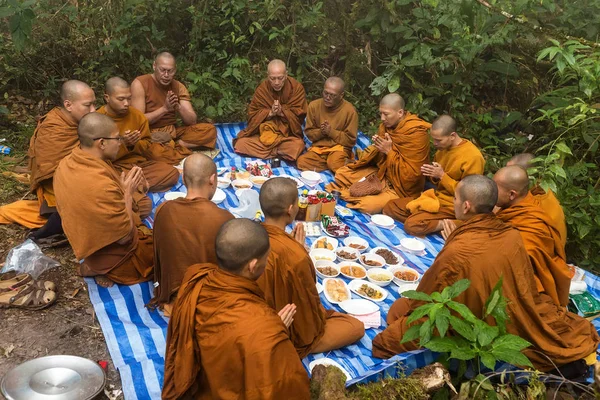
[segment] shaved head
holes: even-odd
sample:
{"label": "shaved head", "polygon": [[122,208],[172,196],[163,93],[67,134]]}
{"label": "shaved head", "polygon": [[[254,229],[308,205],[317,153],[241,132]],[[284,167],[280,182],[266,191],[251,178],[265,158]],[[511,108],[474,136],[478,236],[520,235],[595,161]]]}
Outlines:
{"label": "shaved head", "polygon": [[167,52],[160,52],[155,58],[153,65],[154,74],[153,74],[155,81],[164,87],[168,87],[173,80],[177,69],[175,57],[171,54]]}
{"label": "shaved head", "polygon": [[291,205],[297,204],[298,200],[298,191],[296,182],[291,179],[283,177],[276,177],[268,180],[261,186],[259,199],[262,210],[267,218],[280,218],[288,214],[288,210]]}
{"label": "shaved head", "polygon": [[447,136],[456,131],[456,121],[451,116],[447,115],[442,115],[435,119],[432,124],[431,130],[439,133],[440,135]]}
{"label": "shaved head", "polygon": [[507,163],[506,165],[509,166],[519,166],[524,169],[527,170],[527,169],[532,167],[532,160],[536,157],[531,153],[522,153],[512,157]]}
{"label": "shaved head", "polygon": [[68,80],[62,85],[60,93],[61,99],[64,102],[68,100],[71,101],[75,101],[79,99],[83,95],[91,91],[93,94],[93,91],[89,85],[81,81],[77,80]]}
{"label": "shaved head", "polygon": [[471,205],[472,211],[476,214],[488,214],[492,212],[497,202],[498,196],[498,189],[496,183],[491,179],[483,175],[471,175],[462,179],[457,186],[457,191],[459,195],[459,199],[462,203],[468,201]]}
{"label": "shaved head", "polygon": [[183,171],[183,179],[184,183],[187,188],[197,188],[209,184],[210,177],[217,174],[217,167],[213,160],[209,157],[201,153],[194,153],[185,159]]}
{"label": "shaved head", "polygon": [[281,91],[284,86],[285,82],[287,78],[287,69],[285,63],[281,60],[275,59],[269,62],[267,70],[268,80],[271,87],[275,92]]}
{"label": "shaved head", "polygon": [[118,137],[118,128],[115,122],[108,116],[94,112],[86,115],[79,121],[78,130],[78,134],[80,142],[82,148],[89,148],[93,146],[95,139],[102,138],[112,137],[113,133],[116,131]]}
{"label": "shaved head", "polygon": [[395,111],[404,110],[405,106],[405,102],[403,98],[399,95],[395,93],[391,93],[383,97],[380,102],[380,108],[383,107],[389,108]]}
{"label": "shaved head", "polygon": [[160,60],[166,60],[170,61],[175,62],[175,58],[171,53],[164,51],[166,52],[161,52],[157,54],[155,58],[155,62],[156,62]]}
{"label": "shaved head", "polygon": [[269,237],[265,229],[259,223],[246,219],[241,218],[231,220],[222,225],[218,233],[216,239],[216,254],[219,266],[222,269],[232,273],[239,273],[252,259],[259,259],[266,255],[270,248]]}
{"label": "shaved head", "polygon": [[345,83],[342,78],[337,77],[333,76],[335,77],[329,77],[325,82],[325,86],[329,86],[337,88],[340,92],[344,92],[345,88]]}
{"label": "shaved head", "polygon": [[497,206],[503,209],[516,204],[528,194],[529,190],[529,178],[526,170],[520,166],[516,165],[513,165],[502,168],[494,175],[493,179],[497,184],[499,193],[497,202]]}
{"label": "shaved head", "polygon": [[267,70],[269,75],[270,74],[277,74],[282,73],[282,74],[287,72],[286,63],[279,59],[273,59],[273,60],[269,62]]}
{"label": "shaved head", "polygon": [[105,86],[105,93],[110,95],[114,93],[117,89],[117,88],[122,89],[129,89],[130,87],[129,83],[123,79],[119,77],[112,77],[107,80]]}
{"label": "shaved head", "polygon": [[323,95],[323,102],[326,108],[334,108],[338,106],[342,101],[344,96],[345,83],[341,78],[337,77],[331,77],[326,80],[324,84]]}

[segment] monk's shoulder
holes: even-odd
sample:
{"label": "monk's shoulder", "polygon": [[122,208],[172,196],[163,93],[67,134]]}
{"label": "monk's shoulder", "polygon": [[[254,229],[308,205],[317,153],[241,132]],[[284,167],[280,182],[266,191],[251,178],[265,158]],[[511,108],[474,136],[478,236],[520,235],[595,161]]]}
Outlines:
{"label": "monk's shoulder", "polygon": [[305,90],[304,87],[301,82],[300,83],[297,79],[290,77],[286,78],[288,79],[293,89],[297,90],[302,89],[300,90]]}
{"label": "monk's shoulder", "polygon": [[140,111],[134,107],[130,107],[129,109],[129,113],[128,117],[136,126],[140,126],[140,127],[146,123],[147,119],[145,115]]}
{"label": "monk's shoulder", "polygon": [[322,98],[320,98],[310,102],[308,105],[308,113],[312,114],[317,113],[320,111],[323,106],[323,102]]}
{"label": "monk's shoulder", "polygon": [[175,92],[180,99],[189,101],[191,97],[189,92],[187,88],[182,82],[177,80],[173,80],[173,87]]}
{"label": "monk's shoulder", "polygon": [[342,108],[346,113],[351,114],[357,114],[356,108],[355,108],[353,104],[348,101],[344,99],[343,102]]}
{"label": "monk's shoulder", "polygon": [[77,128],[77,124],[71,123],[66,119],[60,107],[55,107],[44,116],[40,121],[37,128],[39,130],[51,129],[56,128]]}
{"label": "monk's shoulder", "polygon": [[96,110],[97,113],[105,115],[107,114],[106,108],[104,105],[102,106]]}
{"label": "monk's shoulder", "polygon": [[481,151],[473,142],[469,140],[465,140],[464,143],[463,141],[464,145],[465,156],[470,157],[478,158],[479,159],[484,159],[483,155]]}

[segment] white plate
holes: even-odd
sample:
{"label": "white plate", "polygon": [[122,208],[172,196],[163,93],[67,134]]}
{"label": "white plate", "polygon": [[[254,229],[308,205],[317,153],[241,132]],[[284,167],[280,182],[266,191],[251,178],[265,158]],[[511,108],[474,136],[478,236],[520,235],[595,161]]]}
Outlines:
{"label": "white plate", "polygon": [[374,254],[378,254],[376,252],[379,250],[386,250],[390,251],[395,255],[398,260],[398,263],[394,264],[385,263],[389,267],[395,267],[400,266],[404,264],[404,259],[396,252],[388,248],[384,247],[377,247],[373,249],[368,253]]}
{"label": "white plate", "polygon": [[342,371],[346,377],[346,382],[350,381],[352,379],[349,373],[338,363],[336,361],[329,358],[323,358],[312,361],[309,365],[309,369],[311,372],[311,376],[312,374],[312,370],[313,370],[315,366],[320,365],[328,366],[332,366],[336,367]]}
{"label": "white plate", "polygon": [[[340,273],[339,271],[339,267],[334,263],[329,261],[322,260],[320,261],[314,262],[315,271],[317,275],[318,276],[324,279],[337,277]],[[326,267],[324,266],[330,267],[337,271],[338,272],[334,275],[326,275],[322,273],[317,269],[320,267]]]}
{"label": "white plate", "polygon": [[169,200],[167,201],[174,200],[180,198],[186,197],[186,193],[182,192],[166,192],[164,196],[165,200]]}
{"label": "white plate", "polygon": [[[386,263],[384,258],[376,254],[372,253],[362,253],[364,254],[360,255],[359,260],[360,264],[366,268],[367,270],[373,268],[381,268],[385,267]],[[375,261],[379,263],[381,265],[377,266],[372,266],[367,264],[362,260],[365,259]]]}
{"label": "white plate", "polygon": [[379,306],[369,300],[363,299],[351,299],[340,303],[339,305],[343,310],[349,314],[356,315],[365,315],[373,313],[379,310]]}
{"label": "white plate", "polygon": [[260,188],[269,178],[261,176],[251,176],[249,180],[253,183],[254,187]]}
{"label": "white plate", "polygon": [[229,178],[225,177],[218,177],[218,188],[224,189],[229,187],[231,185],[231,181]]}
{"label": "white plate", "polygon": [[405,238],[400,240],[400,245],[407,250],[411,252],[418,253],[420,253],[424,251],[426,247],[424,243],[423,243],[417,239],[413,238]]}
{"label": "white plate", "polygon": [[369,246],[368,242],[366,240],[356,236],[350,236],[346,238],[345,238],[343,242],[346,247],[351,247],[350,244],[358,244],[364,246],[366,246],[362,249],[355,249],[362,253],[368,250]]}
{"label": "white plate", "polygon": [[[366,276],[367,271],[364,267],[359,264],[355,262],[342,262],[338,264],[339,269],[340,267],[340,272],[342,276],[347,277],[345,278],[353,280],[356,279],[362,279],[366,278],[367,274]],[[365,274],[365,276],[361,278],[350,276],[352,275],[347,275],[341,272],[342,267],[346,267],[344,266],[350,266],[354,268],[358,268],[362,270]]]}
{"label": "white plate", "polygon": [[327,282],[332,281],[330,280],[335,280],[339,281],[343,283],[346,290],[347,291],[348,299],[351,299],[351,292],[348,286],[342,279],[336,278],[327,278],[323,280],[323,284],[324,292],[326,298],[330,303],[334,304],[338,304],[341,302],[336,301],[330,297],[330,296],[326,289],[327,287]]}
{"label": "white plate", "polygon": [[417,290],[418,286],[418,283],[408,283],[406,284],[402,284],[398,286],[398,291],[399,295],[402,295],[403,292],[410,290]]}
{"label": "white plate", "polygon": [[316,244],[319,241],[323,239],[325,239],[329,245],[330,244],[331,244],[333,248],[332,251],[334,251],[337,249],[338,245],[339,244],[337,239],[331,237],[325,236],[321,236],[316,239],[315,240],[311,246],[311,249],[317,249]]}
{"label": "white plate", "polygon": [[[337,258],[337,260],[341,262],[352,261],[357,261],[359,256],[360,256],[360,251],[356,249],[349,247],[340,247],[335,250],[335,251]],[[338,253],[342,251],[348,253],[352,254],[355,256],[352,258],[344,258],[338,255]]]}
{"label": "white plate", "polygon": [[304,186],[304,182],[301,180],[295,177],[288,175],[280,175],[275,177],[283,177],[288,178],[294,180],[297,184],[297,188],[300,188]]}
{"label": "white plate", "polygon": [[218,204],[219,204],[225,200],[226,196],[225,192],[222,190],[218,188],[217,189],[213,197],[211,200],[213,203]]}
{"label": "white plate", "polygon": [[[253,187],[253,183],[249,180],[243,179],[235,179],[237,180],[233,180],[231,184],[235,190],[250,189]],[[246,187],[238,187],[240,186],[248,186]]]}
{"label": "white plate", "polygon": [[400,267],[395,267],[389,268],[389,272],[393,274],[398,271],[408,271],[413,273],[416,274],[417,278],[415,281],[410,281],[402,280],[398,278],[394,275],[393,281],[398,285],[411,284],[415,283],[417,285],[421,278],[421,276],[418,271],[414,269],[407,266],[398,266]]}
{"label": "white plate", "polygon": [[395,222],[391,217],[381,214],[371,215],[371,220],[375,225],[386,228],[391,228],[395,226]]}
{"label": "white plate", "polygon": [[[385,300],[389,294],[386,289],[385,289],[365,280],[352,280],[348,285],[349,289],[354,293],[368,300],[375,302],[381,302]],[[373,289],[378,291],[382,293],[383,297],[379,299],[374,299],[362,294],[357,291],[362,285],[366,285]]]}
{"label": "white plate", "polygon": [[[392,274],[387,270],[383,268],[372,268],[367,271],[367,277],[368,281],[378,286],[383,287],[387,286],[392,283],[394,276],[393,274]],[[375,280],[372,276],[376,274],[381,274],[386,276],[390,279],[386,281],[379,281]]]}
{"label": "white plate", "polygon": [[326,249],[312,249],[309,254],[314,263],[315,263],[320,260],[325,260],[333,262],[335,262],[336,258],[336,256],[334,252]]}

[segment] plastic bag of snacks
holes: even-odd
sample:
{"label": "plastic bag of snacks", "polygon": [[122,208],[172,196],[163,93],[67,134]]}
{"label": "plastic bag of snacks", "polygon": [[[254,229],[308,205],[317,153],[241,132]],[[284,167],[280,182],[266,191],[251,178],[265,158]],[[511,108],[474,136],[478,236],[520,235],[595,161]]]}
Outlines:
{"label": "plastic bag of snacks", "polygon": [[246,170],[250,172],[251,175],[257,176],[261,176],[269,178],[273,175],[271,168],[272,167],[268,164],[254,162],[252,163],[247,163],[246,166]]}
{"label": "plastic bag of snacks", "polygon": [[335,207],[336,203],[334,197],[329,192],[319,191],[314,190],[309,192],[307,198],[308,202],[308,206],[306,216],[306,221],[319,221],[322,215],[333,216],[335,212]]}
{"label": "plastic bag of snacks", "polygon": [[335,216],[331,217],[323,214],[321,221],[323,229],[327,235],[335,237],[343,237],[349,235],[350,228],[337,217]]}

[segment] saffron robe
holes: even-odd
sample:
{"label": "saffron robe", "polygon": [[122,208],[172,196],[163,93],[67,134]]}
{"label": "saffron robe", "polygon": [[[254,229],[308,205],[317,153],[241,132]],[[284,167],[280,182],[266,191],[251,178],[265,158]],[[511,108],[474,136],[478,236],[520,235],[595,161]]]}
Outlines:
{"label": "saffron robe", "polygon": [[549,188],[546,192],[542,187],[537,186],[530,190],[534,197],[533,197],[536,204],[541,207],[552,220],[555,227],[557,228],[560,235],[561,242],[563,247],[565,246],[567,239],[567,229],[565,219],[565,214],[559,201],[553,192]]}

